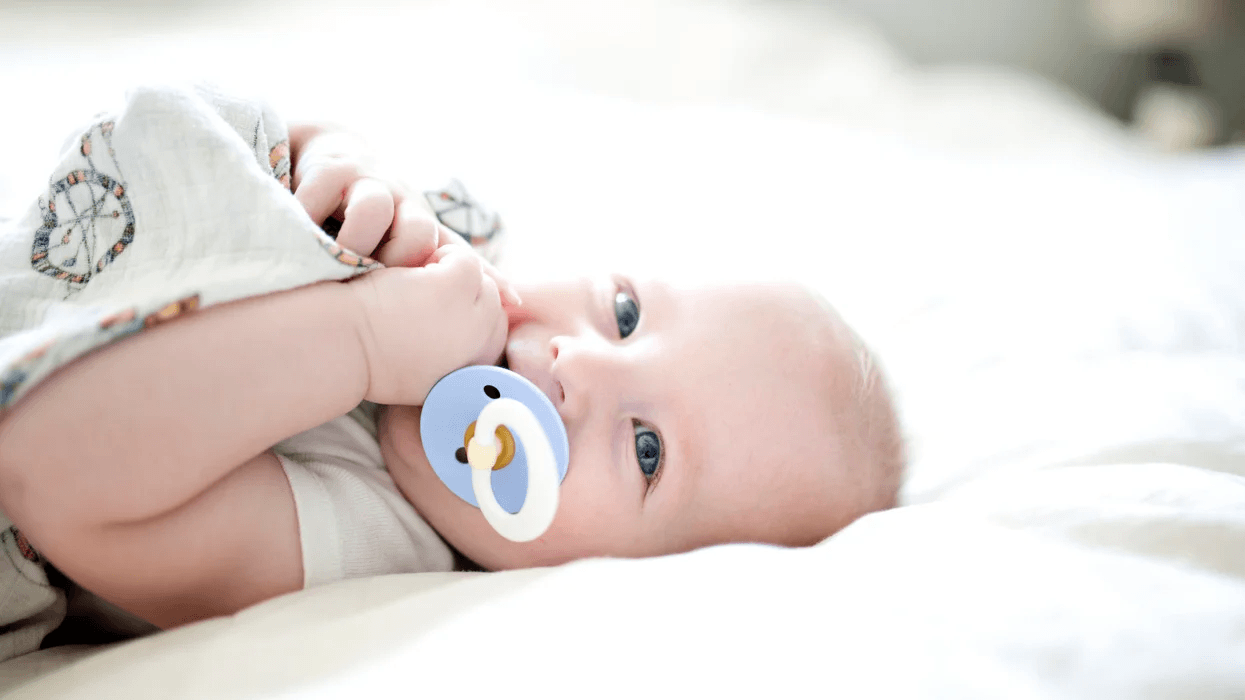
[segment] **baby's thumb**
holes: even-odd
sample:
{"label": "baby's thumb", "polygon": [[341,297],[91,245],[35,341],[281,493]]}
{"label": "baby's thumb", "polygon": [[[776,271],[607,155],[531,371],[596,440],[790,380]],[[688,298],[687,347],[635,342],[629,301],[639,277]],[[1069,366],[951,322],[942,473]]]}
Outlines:
{"label": "baby's thumb", "polygon": [[503,307],[508,309],[522,306],[522,301],[516,289],[513,284],[509,282],[501,272],[489,262],[484,261],[483,266],[484,272],[495,281],[499,290]]}

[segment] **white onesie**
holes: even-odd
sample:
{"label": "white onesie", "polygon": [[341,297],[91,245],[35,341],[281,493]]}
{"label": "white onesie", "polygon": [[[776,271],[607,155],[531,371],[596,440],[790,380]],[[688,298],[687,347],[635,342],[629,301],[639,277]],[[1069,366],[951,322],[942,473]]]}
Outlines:
{"label": "white onesie", "polygon": [[304,588],[344,579],[392,573],[451,570],[455,561],[449,548],[404,498],[384,466],[377,437],[375,404],[364,403],[346,415],[280,442],[275,449],[293,490],[298,516],[304,572]]}

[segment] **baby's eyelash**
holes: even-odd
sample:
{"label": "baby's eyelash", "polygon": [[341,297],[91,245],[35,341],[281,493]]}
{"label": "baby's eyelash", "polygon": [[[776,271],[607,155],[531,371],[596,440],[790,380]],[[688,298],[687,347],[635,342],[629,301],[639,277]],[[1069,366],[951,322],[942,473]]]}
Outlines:
{"label": "baby's eyelash", "polygon": [[638,420],[633,420],[634,440],[634,446],[637,464],[646,481],[646,494],[650,492],[662,474],[665,454],[661,437],[656,431]]}
{"label": "baby's eyelash", "polygon": [[616,287],[616,291],[613,299],[614,313],[620,339],[625,339],[633,333],[640,322],[641,312],[639,302],[635,296],[634,292],[620,284]]}

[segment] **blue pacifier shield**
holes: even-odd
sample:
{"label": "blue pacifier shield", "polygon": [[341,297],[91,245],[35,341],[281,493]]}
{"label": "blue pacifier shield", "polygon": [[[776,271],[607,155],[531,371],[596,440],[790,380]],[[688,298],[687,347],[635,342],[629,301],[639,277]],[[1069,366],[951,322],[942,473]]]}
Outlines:
{"label": "blue pacifier shield", "polygon": [[[569,461],[569,444],[565,428],[553,404],[536,386],[517,373],[500,367],[482,365],[463,368],[443,377],[430,391],[422,408],[420,428],[424,450],[432,468],[449,489],[471,505],[479,507],[472,488],[472,468],[465,462],[464,435],[469,425],[476,420],[485,406],[494,399],[505,397],[520,401],[536,416],[551,445],[560,480],[565,478]],[[515,434],[515,456],[508,465],[491,473],[492,488],[499,505],[509,513],[517,513],[523,505],[528,487],[527,453],[520,438]]]}

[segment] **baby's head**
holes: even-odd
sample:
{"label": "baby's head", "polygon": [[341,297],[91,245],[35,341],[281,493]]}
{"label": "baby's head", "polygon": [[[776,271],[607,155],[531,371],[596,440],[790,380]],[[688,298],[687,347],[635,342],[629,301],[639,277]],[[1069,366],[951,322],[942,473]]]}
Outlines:
{"label": "baby's head", "polygon": [[409,501],[450,544],[486,569],[501,569],[553,564],[591,556],[649,557],[729,542],[759,542],[795,546],[815,544],[862,515],[895,505],[903,459],[900,433],[885,384],[867,349],[829,306],[801,286],[772,284],[681,286],[637,278],[611,277],[518,287],[524,305],[512,315],[505,362],[547,394],[566,424],[571,456],[556,518],[545,535],[530,543],[513,543],[494,533],[478,509],[462,501],[442,484],[425,459],[419,437],[419,408],[391,406],[381,419],[381,447],[391,472]]}

